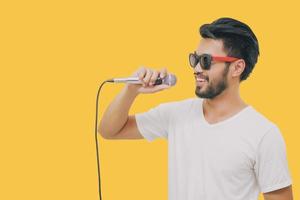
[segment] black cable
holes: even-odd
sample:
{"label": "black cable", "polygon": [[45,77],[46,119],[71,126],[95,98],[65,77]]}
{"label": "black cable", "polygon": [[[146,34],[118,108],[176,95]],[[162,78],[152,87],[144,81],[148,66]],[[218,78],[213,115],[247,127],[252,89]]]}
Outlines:
{"label": "black cable", "polygon": [[101,185],[100,168],[99,158],[98,143],[98,132],[97,134],[98,126],[98,106],[99,96],[102,86],[107,82],[113,82],[113,80],[111,79],[109,80],[107,80],[103,82],[102,83],[99,88],[97,93],[96,102],[96,110],[95,127],[95,135],[96,151],[97,163],[98,175],[97,173],[98,177],[98,185],[99,199],[102,200]]}

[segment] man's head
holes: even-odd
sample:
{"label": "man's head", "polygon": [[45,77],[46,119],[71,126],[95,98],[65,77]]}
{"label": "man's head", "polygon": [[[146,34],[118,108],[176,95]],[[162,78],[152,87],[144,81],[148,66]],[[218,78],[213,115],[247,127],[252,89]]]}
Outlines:
{"label": "man's head", "polygon": [[[229,87],[240,83],[241,81],[246,80],[256,64],[259,53],[259,45],[256,37],[248,25],[234,19],[228,18],[221,18],[209,24],[205,24],[200,27],[200,34],[203,39],[201,40],[196,52],[197,55],[192,55],[192,58],[196,60],[194,68],[196,77],[198,77],[197,86],[195,91],[196,95],[202,98],[207,98],[211,99],[220,94]],[[210,69],[208,69],[203,64],[207,66],[211,62]],[[203,61],[197,63],[198,60]],[[205,54],[209,54],[206,57]],[[204,82],[200,79],[205,80]]]}

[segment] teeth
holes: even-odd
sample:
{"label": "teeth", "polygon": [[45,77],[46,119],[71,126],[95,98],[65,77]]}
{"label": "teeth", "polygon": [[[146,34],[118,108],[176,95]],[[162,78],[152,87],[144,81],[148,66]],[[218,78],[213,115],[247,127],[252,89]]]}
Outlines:
{"label": "teeth", "polygon": [[195,80],[202,82],[206,81],[207,80],[198,78]]}

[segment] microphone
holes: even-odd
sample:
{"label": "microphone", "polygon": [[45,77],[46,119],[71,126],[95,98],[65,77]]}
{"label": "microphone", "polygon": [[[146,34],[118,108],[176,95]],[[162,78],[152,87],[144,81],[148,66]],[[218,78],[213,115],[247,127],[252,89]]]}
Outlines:
{"label": "microphone", "polygon": [[[158,77],[154,84],[155,85],[159,85],[163,84],[167,85],[172,86],[176,84],[177,80],[176,76],[172,74],[168,74],[163,78]],[[107,82],[120,83],[140,84],[142,84],[142,83],[139,79],[139,77],[126,77],[124,78],[115,78],[108,80],[107,81]]]}

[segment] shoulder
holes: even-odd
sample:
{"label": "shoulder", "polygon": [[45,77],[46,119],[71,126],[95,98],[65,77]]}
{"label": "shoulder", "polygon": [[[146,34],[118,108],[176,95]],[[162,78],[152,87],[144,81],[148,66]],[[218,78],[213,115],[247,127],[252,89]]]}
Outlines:
{"label": "shoulder", "polygon": [[248,115],[245,115],[244,121],[247,125],[247,128],[251,130],[252,133],[256,133],[260,135],[260,136],[264,136],[267,133],[273,130],[278,130],[278,128],[276,124],[272,121],[265,115],[255,109],[254,107],[250,106],[249,107],[247,114]]}
{"label": "shoulder", "polygon": [[180,111],[186,111],[192,109],[192,108],[197,102],[201,101],[200,99],[196,98],[188,98],[180,100],[165,102],[161,103],[157,106],[163,109],[166,109],[171,110],[175,112]]}

